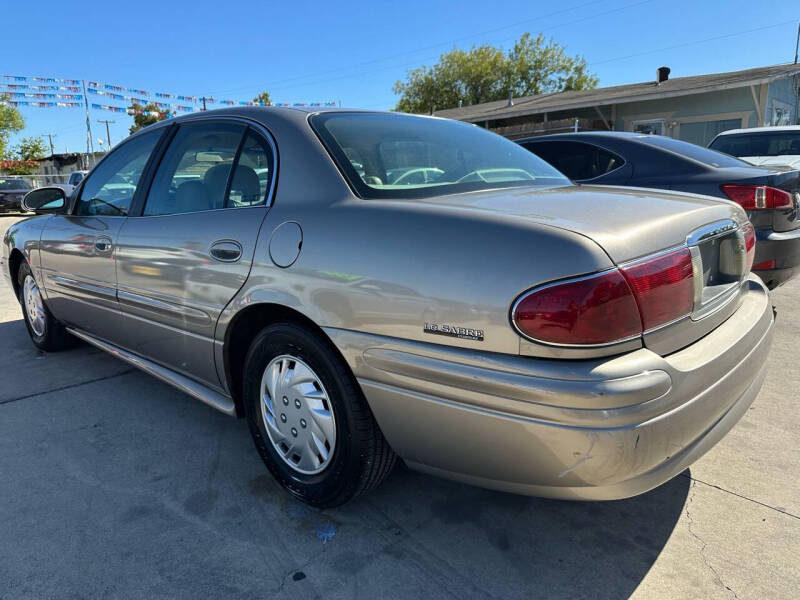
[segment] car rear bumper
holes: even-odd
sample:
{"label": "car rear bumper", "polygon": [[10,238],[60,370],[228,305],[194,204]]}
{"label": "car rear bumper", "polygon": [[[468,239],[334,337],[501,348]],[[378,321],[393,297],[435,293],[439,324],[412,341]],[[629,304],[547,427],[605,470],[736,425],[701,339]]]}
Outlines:
{"label": "car rear bumper", "polygon": [[645,348],[624,355],[591,361],[558,361],[461,350],[333,329],[326,330],[352,367],[382,431],[393,448],[412,468],[481,486],[518,493],[569,499],[607,500],[638,495],[674,477],[713,446],[744,414],[762,386],[772,336],[773,314],[767,291],[762,283],[751,276],[742,304],[736,313],[711,333],[684,349],[663,358]]}
{"label": "car rear bumper", "polygon": [[754,269],[755,273],[772,289],[788,281],[800,273],[800,228],[786,232],[775,232],[771,230],[757,230],[757,236],[756,251],[754,263],[755,266],[773,261],[774,266],[764,269]]}

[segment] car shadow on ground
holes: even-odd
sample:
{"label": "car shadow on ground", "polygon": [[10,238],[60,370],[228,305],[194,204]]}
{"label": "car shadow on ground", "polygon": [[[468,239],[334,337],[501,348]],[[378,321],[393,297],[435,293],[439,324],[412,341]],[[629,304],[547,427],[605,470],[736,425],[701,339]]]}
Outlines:
{"label": "car shadow on ground", "polygon": [[[0,506],[0,522],[6,523],[0,558],[7,580],[32,596],[71,595],[190,596],[340,598],[523,598],[625,598],[631,594],[653,565],[679,519],[688,495],[690,479],[682,475],[640,497],[612,502],[563,502],[495,492],[417,474],[400,463],[381,486],[361,499],[336,509],[316,510],[299,503],[275,483],[256,454],[245,422],[224,416],[160,382],[84,345],[64,353],[42,354],[28,348],[21,322],[0,323],[0,338],[20,349],[17,365],[27,364],[26,379],[49,381],[61,370],[89,377],[84,381],[63,375],[64,381],[47,389],[22,387],[0,406],[0,450],[3,454],[5,488],[14,490]],[[52,540],[81,539],[82,550],[60,548]]]}

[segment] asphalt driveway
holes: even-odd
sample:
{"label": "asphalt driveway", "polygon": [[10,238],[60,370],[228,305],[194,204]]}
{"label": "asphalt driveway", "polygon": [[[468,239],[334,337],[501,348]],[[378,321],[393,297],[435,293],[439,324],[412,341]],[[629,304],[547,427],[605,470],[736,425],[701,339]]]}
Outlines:
{"label": "asphalt driveway", "polygon": [[[638,498],[606,503],[570,503],[497,493],[422,476],[400,465],[376,492],[341,509],[317,511],[291,499],[271,478],[253,449],[246,424],[226,416],[84,344],[65,353],[40,354],[29,341],[16,300],[0,279],[0,346],[3,352],[0,375],[0,598],[435,598],[741,598],[798,598],[800,594],[800,337],[800,281],[774,292],[778,323],[766,385],[747,415],[719,445],[679,477]],[[0,235],[16,218],[0,216]]]}

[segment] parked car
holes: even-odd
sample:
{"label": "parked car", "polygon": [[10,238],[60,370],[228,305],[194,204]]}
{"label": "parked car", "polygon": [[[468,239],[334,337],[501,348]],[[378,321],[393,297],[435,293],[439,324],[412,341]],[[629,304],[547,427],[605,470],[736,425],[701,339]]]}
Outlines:
{"label": "parked car", "polygon": [[709,145],[711,149],[737,157],[753,165],[785,165],[795,169],[800,169],[800,125],[792,126],[778,126],[728,130],[717,135]]}
{"label": "parked car", "polygon": [[0,213],[9,212],[17,212],[21,210],[21,203],[24,195],[32,189],[30,185],[24,180],[20,178],[8,177],[0,175]]}
{"label": "parked car", "polygon": [[74,171],[70,173],[69,178],[67,183],[74,188],[74,187],[78,185],[89,172],[88,170],[77,170],[79,171]]}
{"label": "parked car", "polygon": [[[390,471],[397,455],[415,469],[495,489],[560,498],[604,500],[640,494],[675,476],[715,444],[744,414],[762,386],[773,329],[773,312],[765,285],[750,273],[755,233],[739,205],[687,194],[572,185],[562,174],[512,142],[475,126],[431,117],[359,111],[237,107],[178,118],[148,126],[110,151],[68,201],[60,189],[44,188],[26,195],[25,204],[42,214],[12,226],[3,240],[0,268],[19,296],[31,340],[45,352],[62,348],[74,336],[114,354],[229,415],[246,417],[259,454],[276,479],[297,498],[318,506],[338,505],[376,486]],[[430,170],[436,180],[396,185],[393,174],[405,167]],[[223,159],[201,165],[198,155],[212,152]],[[174,183],[190,170],[197,178]],[[268,177],[264,192],[257,168]]]}
{"label": "parked car", "polygon": [[702,194],[734,201],[746,209],[748,217],[756,229],[757,243],[754,270],[773,289],[800,273],[800,171],[773,166],[755,167],[737,158],[682,141],[662,136],[620,132],[585,132],[542,136],[518,141],[522,145],[550,163],[577,183],[656,188]]}

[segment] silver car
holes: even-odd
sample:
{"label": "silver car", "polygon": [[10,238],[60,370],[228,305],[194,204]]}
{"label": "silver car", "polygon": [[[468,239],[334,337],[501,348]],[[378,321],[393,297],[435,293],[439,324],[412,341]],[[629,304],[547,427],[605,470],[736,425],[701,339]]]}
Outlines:
{"label": "silver car", "polygon": [[755,240],[743,210],[733,203],[699,196],[631,188],[576,186],[528,151],[479,127],[435,118],[362,111],[241,107],[192,115],[149,126],[111,150],[67,201],[60,189],[31,191],[24,203],[41,215],[13,226],[4,237],[0,268],[18,295],[33,343],[50,352],[79,338],[129,362],[227,414],[247,419],[257,450],[276,479],[293,495],[316,506],[337,506],[375,487],[390,471],[398,456],[414,469],[498,490],[568,499],[612,500],[645,492],[679,473],[716,443],[743,415],[763,385],[774,315],[765,286],[750,274]]}

